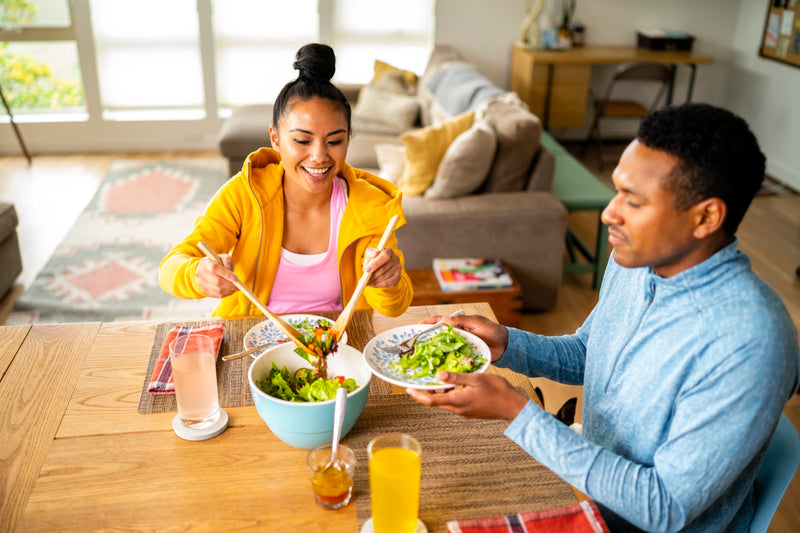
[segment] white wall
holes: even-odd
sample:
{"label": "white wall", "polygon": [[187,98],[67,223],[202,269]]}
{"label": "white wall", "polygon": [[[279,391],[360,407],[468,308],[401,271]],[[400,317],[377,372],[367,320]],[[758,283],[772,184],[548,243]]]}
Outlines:
{"label": "white wall", "polygon": [[763,1],[741,0],[739,8],[738,22],[732,33],[729,79],[730,83],[726,84],[724,102],[727,107],[743,116],[750,124],[768,158],[767,165],[768,173],[777,177],[795,189],[800,191],[800,106],[800,68],[759,57],[757,51],[760,45],[766,9]]}
{"label": "white wall", "polygon": [[[673,0],[666,2],[651,0],[578,0],[574,19],[586,24],[586,44],[635,45],[636,30],[657,27],[685,31],[695,36],[694,51],[714,58],[714,65],[698,65],[693,101],[707,102],[727,108],[747,119],[768,159],[768,173],[800,191],[800,100],[796,96],[800,87],[800,69],[759,57],[758,52],[766,11],[765,0]],[[526,0],[437,0],[436,41],[454,44],[495,83],[508,88],[510,54],[509,47],[517,38]],[[604,87],[612,67],[594,67],[592,88],[599,92]],[[675,103],[683,100],[690,69],[681,66],[676,83]],[[572,139],[584,138],[584,129],[555,129],[553,133],[557,138]],[[626,131],[632,135],[636,128]]]}

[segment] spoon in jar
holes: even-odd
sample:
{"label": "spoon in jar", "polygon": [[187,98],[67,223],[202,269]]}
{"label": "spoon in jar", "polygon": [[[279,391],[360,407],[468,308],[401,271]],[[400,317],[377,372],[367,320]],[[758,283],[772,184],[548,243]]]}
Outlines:
{"label": "spoon in jar", "polygon": [[338,387],[336,394],[334,412],[334,419],[331,458],[327,465],[322,469],[323,473],[328,471],[332,468],[336,468],[338,461],[338,446],[341,435],[346,405],[348,390],[343,387]]}

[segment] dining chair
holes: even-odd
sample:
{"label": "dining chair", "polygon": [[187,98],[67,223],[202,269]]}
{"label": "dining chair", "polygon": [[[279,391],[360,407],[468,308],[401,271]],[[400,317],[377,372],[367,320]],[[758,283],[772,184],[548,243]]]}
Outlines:
{"label": "dining chair", "polygon": [[[593,100],[594,118],[583,146],[583,156],[594,139],[597,144],[599,169],[603,171],[602,140],[600,129],[600,121],[606,119],[640,119],[658,107],[671,85],[673,77],[673,68],[668,65],[656,62],[629,62],[617,67],[602,96]],[[634,90],[636,91],[637,98],[626,96]],[[647,97],[654,93],[654,97],[650,101]]]}
{"label": "dining chair", "polygon": [[757,474],[754,489],[756,502],[754,515],[750,528],[750,533],[766,533],[773,516],[777,509],[782,498],[793,478],[800,461],[800,438],[794,426],[785,414],[781,414],[780,420],[772,437],[763,463]]}

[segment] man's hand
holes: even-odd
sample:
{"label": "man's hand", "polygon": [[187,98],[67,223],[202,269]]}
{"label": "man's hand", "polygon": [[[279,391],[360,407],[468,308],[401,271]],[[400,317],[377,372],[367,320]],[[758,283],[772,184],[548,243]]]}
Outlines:
{"label": "man's hand", "polygon": [[196,280],[202,291],[207,297],[222,298],[230,295],[238,290],[232,281],[237,278],[232,271],[233,265],[232,260],[229,254],[220,254],[219,256],[225,267],[219,265],[205,257],[201,259],[195,272]]}
{"label": "man's hand", "polygon": [[528,402],[528,398],[516,389],[503,377],[495,374],[465,374],[449,372],[438,372],[436,376],[440,381],[458,386],[444,393],[433,393],[410,388],[405,391],[418,402],[428,406],[434,406],[457,414],[466,418],[502,419],[510,422],[515,418]]}
{"label": "man's hand", "polygon": [[492,362],[499,360],[502,356],[506,349],[508,344],[508,332],[507,328],[479,315],[460,315],[454,317],[432,316],[421,321],[421,323],[434,323],[440,320],[456,328],[467,331],[481,338],[487,345],[490,349]]}

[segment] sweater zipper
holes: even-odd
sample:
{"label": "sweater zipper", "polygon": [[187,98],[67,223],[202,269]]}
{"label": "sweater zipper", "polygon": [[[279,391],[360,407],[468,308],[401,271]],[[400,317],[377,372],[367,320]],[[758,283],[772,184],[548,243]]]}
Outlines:
{"label": "sweater zipper", "polygon": [[633,338],[637,334],[639,329],[648,310],[654,299],[655,293],[655,283],[651,282],[652,290],[649,298],[644,308],[638,317],[635,327],[631,330],[631,334],[627,338],[618,353],[611,371],[608,376],[604,389],[604,393],[607,393],[612,377],[615,373],[617,364],[618,365],[622,355],[625,351]]}

